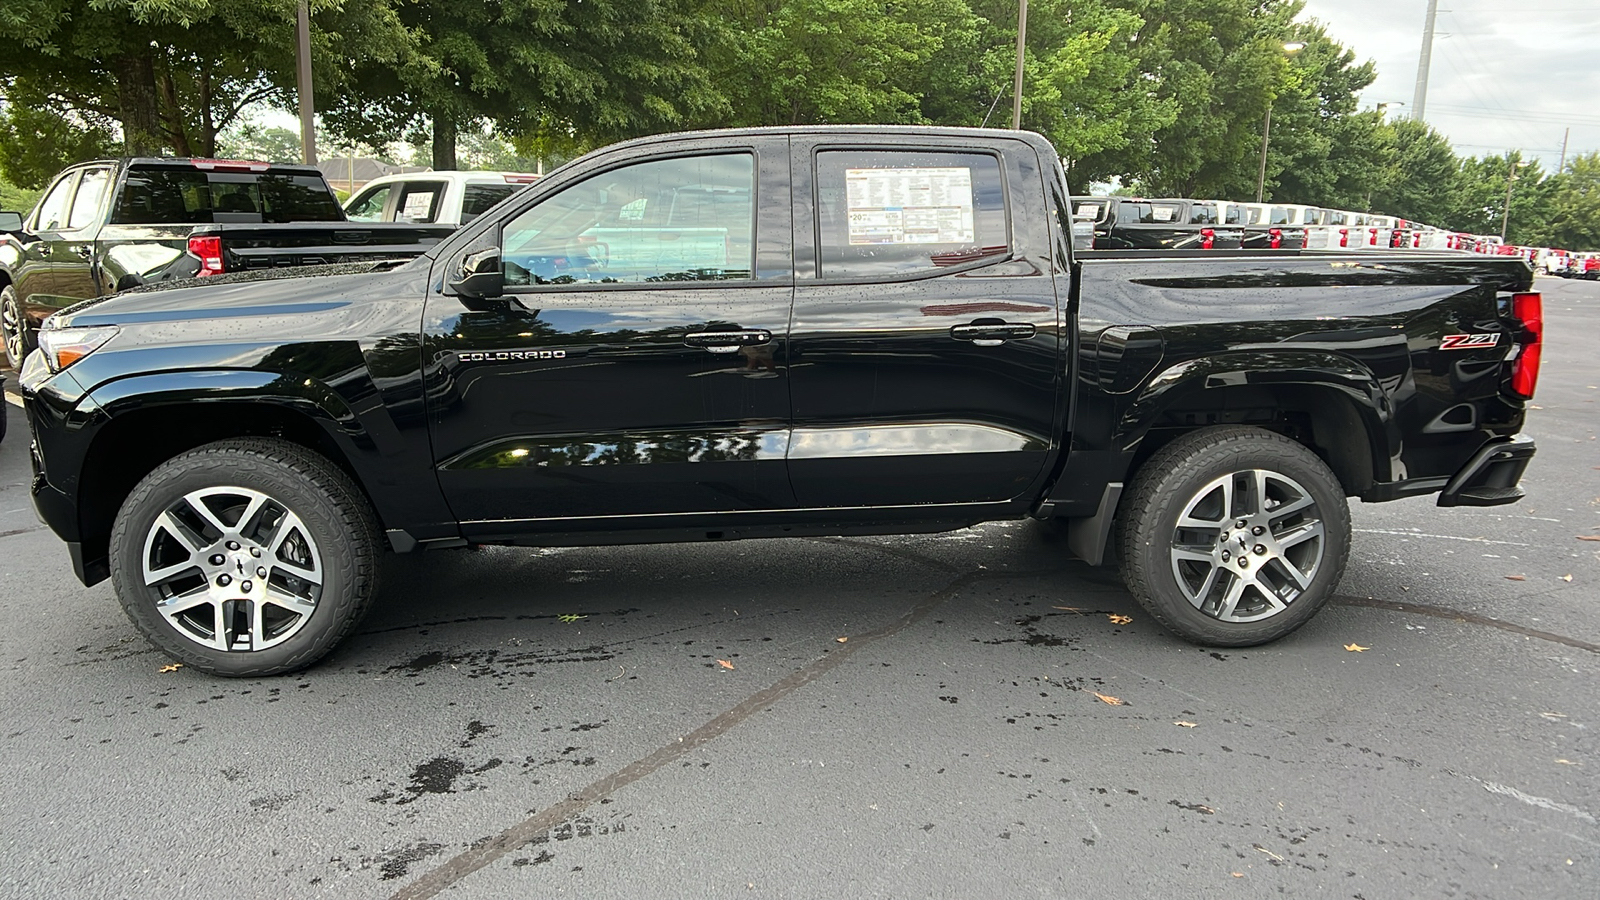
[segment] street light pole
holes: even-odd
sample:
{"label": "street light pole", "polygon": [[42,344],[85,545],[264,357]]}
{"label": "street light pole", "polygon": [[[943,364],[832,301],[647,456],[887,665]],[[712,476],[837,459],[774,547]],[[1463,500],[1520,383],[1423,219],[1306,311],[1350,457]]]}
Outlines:
{"label": "street light pole", "polygon": [[1263,140],[1260,157],[1260,163],[1258,179],[1258,187],[1256,198],[1257,203],[1263,202],[1264,192],[1264,182],[1270,133],[1271,107],[1269,102],[1264,118],[1263,133]]}
{"label": "street light pole", "polygon": [[[1263,125],[1263,139],[1260,157],[1256,202],[1263,202],[1264,194],[1264,184],[1270,136],[1271,108],[1272,98],[1269,98]],[[1291,56],[1305,47],[1305,43],[1296,41],[1282,43],[1282,49],[1285,56]]]}
{"label": "street light pole", "polygon": [[313,165],[318,161],[315,146],[313,90],[310,51],[310,34],[308,0],[300,0],[298,5],[296,34],[297,42],[297,81],[298,101],[302,132],[303,158],[304,164]]}
{"label": "street light pole", "polygon": [[1027,14],[1027,0],[1019,0],[1019,5],[1016,52],[1016,60],[1013,95],[1014,93],[1012,130],[1020,130],[1020,124],[1022,104],[1022,92],[1024,72],[1024,53],[1026,36]]}
{"label": "street light pole", "polygon": [[1508,231],[1509,216],[1512,193],[1517,170],[1530,164],[1525,162],[1514,162],[1509,169],[1507,190],[1500,238],[1502,245],[1506,242]]}

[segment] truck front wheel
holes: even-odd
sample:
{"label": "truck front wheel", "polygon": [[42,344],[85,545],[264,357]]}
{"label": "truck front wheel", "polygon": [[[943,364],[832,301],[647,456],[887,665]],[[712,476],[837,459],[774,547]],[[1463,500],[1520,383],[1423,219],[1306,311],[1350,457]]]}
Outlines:
{"label": "truck front wheel", "polygon": [[217,442],[188,451],[158,466],[135,487],[118,512],[111,537],[111,570],[116,593],[131,621],[151,642],[184,665],[223,676],[263,676],[303,669],[324,655],[356,626],[375,596],[380,536],[369,504],[346,475],[323,458],[287,441],[260,438]]}
{"label": "truck front wheel", "polygon": [[27,328],[19,299],[14,288],[8,284],[0,292],[0,334],[3,338],[6,360],[12,370],[20,372],[24,358],[28,349]]}
{"label": "truck front wheel", "polygon": [[1190,641],[1211,646],[1249,646],[1273,641],[1304,624],[1330,598],[1344,570],[1350,546],[1350,515],[1341,484],[1323,461],[1303,445],[1281,435],[1254,427],[1218,427],[1185,435],[1163,448],[1143,466],[1118,517],[1118,542],[1126,584],[1140,604],[1161,624]]}

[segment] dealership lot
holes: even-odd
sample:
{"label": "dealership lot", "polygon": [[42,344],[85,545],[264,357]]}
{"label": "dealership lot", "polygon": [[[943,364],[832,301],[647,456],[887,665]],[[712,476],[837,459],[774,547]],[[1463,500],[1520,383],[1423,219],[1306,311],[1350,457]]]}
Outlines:
{"label": "dealership lot", "polygon": [[0,454],[0,735],[0,838],[9,857],[1,896],[498,897],[538,892],[622,896],[1151,896],[1159,893],[1344,896],[1595,896],[1600,855],[1600,543],[1578,539],[1600,534],[1600,373],[1591,342],[1600,331],[1600,284],[1542,278],[1548,332],[1544,376],[1528,430],[1540,444],[1519,505],[1439,510],[1426,499],[1354,507],[1356,542],[1338,600],[1307,627],[1270,647],[1212,652],[1180,643],[1147,620],[1111,571],[1068,560],[1060,538],[1032,523],[1001,523],[943,535],[585,549],[449,551],[388,561],[383,598],[358,635],[309,672],[277,679],[231,681],[169,670],[126,621],[107,583],[85,590],[72,577],[64,548],[28,508],[25,426],[15,406]]}

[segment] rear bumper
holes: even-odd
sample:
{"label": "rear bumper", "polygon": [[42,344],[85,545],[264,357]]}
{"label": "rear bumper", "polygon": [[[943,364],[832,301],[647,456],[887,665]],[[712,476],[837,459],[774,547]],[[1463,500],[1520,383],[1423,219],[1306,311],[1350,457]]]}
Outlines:
{"label": "rear bumper", "polygon": [[1440,494],[1437,503],[1440,507],[1461,506],[1494,506],[1519,501],[1525,494],[1518,483],[1536,451],[1536,445],[1531,438],[1520,434],[1491,441],[1483,446],[1447,483]]}

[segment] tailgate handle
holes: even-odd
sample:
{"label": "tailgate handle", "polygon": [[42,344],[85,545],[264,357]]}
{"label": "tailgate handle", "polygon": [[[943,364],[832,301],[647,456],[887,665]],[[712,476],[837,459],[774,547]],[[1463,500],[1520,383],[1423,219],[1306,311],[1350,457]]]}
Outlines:
{"label": "tailgate handle", "polygon": [[732,353],[744,346],[752,346],[770,343],[772,339],[771,332],[766,330],[751,329],[745,330],[706,332],[695,332],[684,335],[684,345],[702,348],[714,353]]}
{"label": "tailgate handle", "polygon": [[1007,340],[1032,338],[1036,333],[1036,326],[1026,323],[1008,323],[996,320],[982,320],[970,324],[954,326],[950,331],[951,337],[956,340],[971,341],[975,346],[984,347],[999,346]]}

